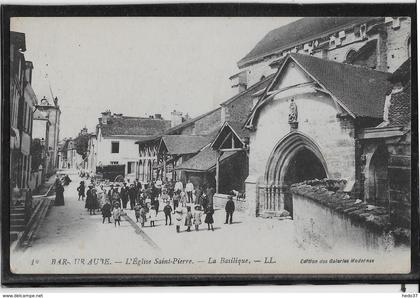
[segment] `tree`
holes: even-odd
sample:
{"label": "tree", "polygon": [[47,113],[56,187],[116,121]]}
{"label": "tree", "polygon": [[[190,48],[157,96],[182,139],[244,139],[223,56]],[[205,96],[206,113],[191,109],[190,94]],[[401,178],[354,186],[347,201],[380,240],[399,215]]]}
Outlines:
{"label": "tree", "polygon": [[87,156],[88,146],[89,138],[89,134],[79,134],[77,138],[74,140],[76,151],[79,155],[81,155],[84,160]]}

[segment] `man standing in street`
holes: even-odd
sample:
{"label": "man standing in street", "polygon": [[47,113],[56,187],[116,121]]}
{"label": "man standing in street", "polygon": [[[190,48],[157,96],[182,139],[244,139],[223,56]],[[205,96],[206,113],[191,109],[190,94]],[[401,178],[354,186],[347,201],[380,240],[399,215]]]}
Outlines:
{"label": "man standing in street", "polygon": [[191,203],[193,199],[192,196],[194,189],[194,187],[193,182],[192,184],[190,180],[188,180],[188,184],[187,182],[185,190],[187,194],[187,202],[190,203]]}
{"label": "man standing in street", "polygon": [[235,208],[235,205],[233,201],[233,197],[231,196],[228,197],[228,202],[227,202],[225,207],[226,215],[226,219],[225,224],[228,224],[228,220],[229,220],[229,224],[232,224],[232,219]]}
{"label": "man standing in street", "polygon": [[133,210],[134,210],[135,205],[136,201],[137,194],[136,189],[133,183],[132,185],[131,183],[130,187],[127,192],[128,192],[128,195],[130,203],[130,209]]}
{"label": "man standing in street", "polygon": [[127,183],[124,182],[120,192],[123,208],[124,209],[128,208],[127,207],[127,204],[129,199],[128,194],[128,190]]}
{"label": "man standing in street", "polygon": [[176,181],[174,189],[175,193],[179,190],[179,193],[183,191],[184,190],[183,188],[183,184],[178,178],[177,181]]}

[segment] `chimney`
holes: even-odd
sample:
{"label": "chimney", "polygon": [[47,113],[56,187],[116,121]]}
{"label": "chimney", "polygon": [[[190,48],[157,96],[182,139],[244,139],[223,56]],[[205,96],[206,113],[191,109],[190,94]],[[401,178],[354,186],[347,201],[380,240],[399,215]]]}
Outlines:
{"label": "chimney", "polygon": [[229,78],[231,80],[232,88],[237,88],[239,94],[247,89],[247,70],[244,70],[234,75]]}
{"label": "chimney", "polygon": [[26,81],[30,84],[32,84],[32,77],[33,63],[30,61],[26,61],[25,64],[25,75]]}
{"label": "chimney", "polygon": [[109,121],[111,117],[111,112],[110,110],[106,110],[106,111],[101,113],[102,117],[101,118],[101,123],[104,124],[108,124]]}
{"label": "chimney", "polygon": [[174,110],[171,113],[171,127],[177,126],[178,125],[182,123],[182,112],[181,112]]}

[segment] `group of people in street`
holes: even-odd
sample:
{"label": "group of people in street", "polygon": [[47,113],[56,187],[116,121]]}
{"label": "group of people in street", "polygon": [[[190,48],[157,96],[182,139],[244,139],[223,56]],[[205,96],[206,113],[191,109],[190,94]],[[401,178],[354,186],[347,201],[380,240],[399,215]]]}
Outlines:
{"label": "group of people in street", "polygon": [[[193,183],[190,181],[184,186],[182,182],[178,180],[174,182],[170,180],[164,183],[160,180],[152,181],[143,185],[137,180],[130,184],[128,182],[109,184],[107,187],[105,183],[91,179],[90,183],[86,192],[85,180],[82,180],[77,188],[78,200],[85,201],[85,207],[88,211],[90,215],[95,215],[98,211],[102,213],[102,223],[106,222],[111,223],[111,216],[115,227],[120,225],[121,216],[125,214],[125,210],[129,209],[134,211],[136,222],[143,227],[149,222],[150,227],[154,227],[158,218],[159,213],[162,207],[166,225],[172,226],[174,217],[175,229],[177,233],[181,232],[181,226],[185,226],[187,232],[194,230],[198,232],[203,221],[207,225],[207,229],[214,231],[214,213],[213,202],[214,190],[211,186],[201,185],[194,187]],[[226,224],[231,224],[235,207],[231,195],[225,207],[226,215]]]}

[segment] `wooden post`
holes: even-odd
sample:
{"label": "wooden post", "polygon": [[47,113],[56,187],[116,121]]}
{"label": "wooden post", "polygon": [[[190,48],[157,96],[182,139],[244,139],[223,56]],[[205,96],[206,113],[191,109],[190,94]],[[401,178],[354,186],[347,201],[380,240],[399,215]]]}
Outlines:
{"label": "wooden post", "polygon": [[164,177],[162,178],[162,182],[165,181],[166,181],[167,174],[166,170],[167,172],[166,165],[166,156],[164,153],[163,158],[163,173]]}
{"label": "wooden post", "polygon": [[219,165],[219,160],[221,155],[220,151],[217,151],[216,166],[216,193],[219,193],[219,170],[220,172]]}

